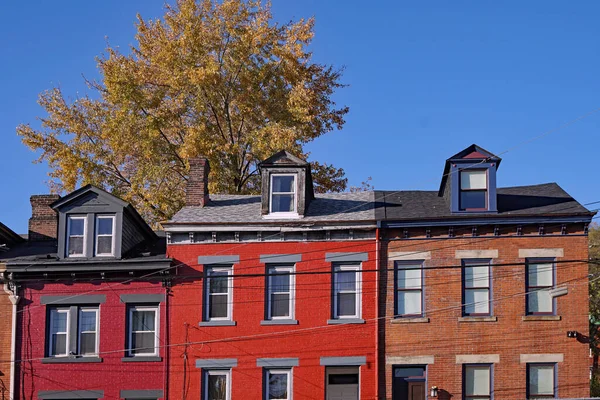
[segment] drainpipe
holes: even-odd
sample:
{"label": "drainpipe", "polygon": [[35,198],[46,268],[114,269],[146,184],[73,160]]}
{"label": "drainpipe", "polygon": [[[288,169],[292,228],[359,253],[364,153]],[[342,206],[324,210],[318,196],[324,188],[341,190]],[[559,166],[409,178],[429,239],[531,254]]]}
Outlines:
{"label": "drainpipe", "polygon": [[375,373],[375,380],[376,384],[375,393],[375,398],[379,400],[379,373],[380,363],[379,356],[380,358],[379,343],[379,325],[381,322],[379,318],[379,282],[381,274],[380,267],[381,267],[380,256],[380,240],[379,236],[380,234],[379,221],[376,230],[376,275],[376,293],[375,297],[376,307],[375,307],[377,319],[375,321],[375,341],[376,347],[375,360],[376,364]]}
{"label": "drainpipe", "polygon": [[9,295],[9,299],[12,304],[12,316],[11,339],[10,371],[9,394],[9,399],[14,399],[15,385],[16,346],[17,317],[17,313],[18,305],[20,298],[17,287],[13,284],[13,289],[10,288],[10,284],[4,284],[4,291]]}

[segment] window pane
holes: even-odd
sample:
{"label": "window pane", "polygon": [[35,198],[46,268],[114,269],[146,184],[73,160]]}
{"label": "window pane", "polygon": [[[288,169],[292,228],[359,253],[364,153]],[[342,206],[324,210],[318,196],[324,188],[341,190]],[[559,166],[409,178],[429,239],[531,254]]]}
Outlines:
{"label": "window pane", "polygon": [[490,371],[489,367],[485,366],[479,367],[470,366],[465,368],[465,391],[467,396],[490,396]]}
{"label": "window pane", "polygon": [[358,384],[359,382],[359,378],[358,374],[330,374],[329,377],[329,385],[349,385]]}
{"label": "window pane", "polygon": [[460,181],[461,179],[461,189],[472,189],[470,190],[479,189],[487,189],[487,174],[485,170],[469,170],[467,171],[462,171]]}
{"label": "window pane", "polygon": [[289,309],[290,299],[289,294],[273,294],[272,296],[271,313],[273,317],[286,317],[290,316]]}
{"label": "window pane", "polygon": [[135,354],[155,353],[155,334],[152,332],[142,332],[140,333],[134,333],[132,336],[132,353]]}
{"label": "window pane", "polygon": [[537,290],[527,295],[528,299],[528,312],[553,313],[553,301],[548,290]]}
{"label": "window pane", "polygon": [[80,331],[95,331],[96,329],[96,312],[94,311],[81,311],[80,314]]}
{"label": "window pane", "polygon": [[337,271],[336,274],[336,289],[339,291],[356,291],[356,271]]}
{"label": "window pane", "polygon": [[69,221],[69,235],[84,235],[84,229],[85,219],[81,218],[70,218]]}
{"label": "window pane", "polygon": [[549,264],[528,264],[528,282],[529,286],[553,286],[553,264],[551,263]]}
{"label": "window pane", "polygon": [[465,291],[465,314],[489,314],[489,299],[488,295],[489,293],[488,289],[469,289]]}
{"label": "window pane", "polygon": [[294,212],[294,194],[272,194],[272,212]]}
{"label": "window pane", "polygon": [[486,209],[486,203],[487,191],[461,191],[460,196],[460,208],[464,210],[465,209]]}
{"label": "window pane", "polygon": [[66,332],[67,328],[67,318],[68,314],[65,312],[60,312],[57,310],[51,310],[51,318],[52,322],[51,331],[53,333],[62,332]]}
{"label": "window pane", "polygon": [[352,316],[356,315],[356,293],[338,293],[338,316]]}
{"label": "window pane", "polygon": [[288,375],[285,373],[269,373],[269,399],[288,399]]}
{"label": "window pane", "polygon": [[272,286],[272,291],[275,292],[289,292],[290,288],[290,275],[286,273],[282,274],[274,275],[270,277]]}
{"label": "window pane", "polygon": [[70,237],[68,240],[69,246],[68,253],[69,255],[78,254],[83,254],[83,242],[84,238],[82,237]]}
{"label": "window pane", "polygon": [[97,254],[112,254],[112,236],[99,236],[97,239]]}
{"label": "window pane", "polygon": [[489,287],[489,266],[478,266],[474,267],[468,266],[464,267],[465,285],[466,288],[477,287]]}
{"label": "window pane", "polygon": [[422,303],[421,298],[421,291],[399,291],[397,297],[398,302],[397,309],[397,315],[421,315],[421,307]]}
{"label": "window pane", "polygon": [[134,311],[132,314],[132,323],[133,331],[154,331],[155,327],[155,311]]}
{"label": "window pane", "polygon": [[208,400],[226,400],[227,388],[227,377],[224,375],[208,375],[207,381],[208,389]]}
{"label": "window pane", "polygon": [[80,354],[96,354],[96,333],[82,333],[80,336]]}
{"label": "window pane", "polygon": [[273,185],[272,192],[294,193],[294,176],[273,176]]}
{"label": "window pane", "polygon": [[530,394],[541,395],[554,395],[554,367],[550,365],[546,366],[537,366],[531,365],[529,372],[529,388]]}
{"label": "window pane", "polygon": [[113,218],[112,217],[108,218],[104,218],[100,217],[97,220],[97,234],[102,235],[112,235],[113,222]]}
{"label": "window pane", "polygon": [[[398,268],[397,273],[397,288],[404,289],[421,289],[421,282],[422,272],[419,265],[414,266],[402,266]],[[405,269],[407,268],[419,268],[417,269]]]}
{"label": "window pane", "polygon": [[224,271],[219,271],[215,272],[210,272],[210,293],[228,293],[228,289],[229,279],[228,272]]}
{"label": "window pane", "polygon": [[64,334],[53,334],[52,337],[52,344],[51,355],[61,355],[66,354],[66,334],[62,333]]}
{"label": "window pane", "polygon": [[226,318],[227,316],[228,307],[227,302],[229,296],[220,294],[210,295],[210,303],[209,318]]}

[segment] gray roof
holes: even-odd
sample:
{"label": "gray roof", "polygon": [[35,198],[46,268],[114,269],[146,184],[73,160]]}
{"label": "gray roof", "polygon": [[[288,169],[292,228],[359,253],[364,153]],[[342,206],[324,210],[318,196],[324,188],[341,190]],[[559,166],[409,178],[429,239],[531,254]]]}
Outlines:
{"label": "gray roof", "polygon": [[206,207],[192,206],[186,206],[176,213],[168,223],[183,224],[191,223],[208,224],[266,224],[329,222],[375,221],[374,204],[374,192],[357,192],[355,193],[337,193],[315,194],[315,199],[310,202],[307,213],[303,218],[294,220],[286,219],[264,219],[261,215],[261,195],[210,195],[210,202]]}

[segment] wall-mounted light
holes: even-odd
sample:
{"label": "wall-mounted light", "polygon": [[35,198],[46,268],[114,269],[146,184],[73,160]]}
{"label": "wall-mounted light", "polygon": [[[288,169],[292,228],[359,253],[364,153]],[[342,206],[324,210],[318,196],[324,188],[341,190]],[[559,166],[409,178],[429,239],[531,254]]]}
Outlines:
{"label": "wall-mounted light", "polygon": [[438,390],[437,386],[432,386],[430,390],[430,397],[435,398],[439,397],[438,396]]}
{"label": "wall-mounted light", "polygon": [[548,291],[552,299],[553,298],[560,297],[568,294],[568,288],[567,286],[564,286],[560,287],[556,287]]}
{"label": "wall-mounted light", "polygon": [[576,331],[567,331],[567,337],[570,338],[577,338],[578,336],[578,332]]}

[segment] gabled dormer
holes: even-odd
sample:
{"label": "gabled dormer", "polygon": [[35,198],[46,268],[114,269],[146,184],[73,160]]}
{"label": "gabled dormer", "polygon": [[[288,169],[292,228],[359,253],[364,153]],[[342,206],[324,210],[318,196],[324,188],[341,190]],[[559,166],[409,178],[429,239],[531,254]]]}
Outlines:
{"label": "gabled dormer", "polygon": [[262,204],[261,213],[264,218],[299,218],[304,216],[310,202],[314,197],[312,177],[309,163],[293,155],[286,151],[282,150],[261,163],[259,167],[262,178]]}
{"label": "gabled dormer", "polygon": [[144,242],[154,242],[157,238],[152,230],[130,204],[115,196],[103,190],[91,185],[87,185],[55,201],[51,206],[58,214],[58,257],[62,259],[78,259],[119,258],[126,257],[129,252]]}
{"label": "gabled dormer", "polygon": [[474,144],[449,158],[446,162],[438,195],[445,198],[453,213],[492,213],[497,212],[496,173],[501,161],[499,157]]}

